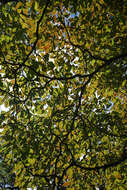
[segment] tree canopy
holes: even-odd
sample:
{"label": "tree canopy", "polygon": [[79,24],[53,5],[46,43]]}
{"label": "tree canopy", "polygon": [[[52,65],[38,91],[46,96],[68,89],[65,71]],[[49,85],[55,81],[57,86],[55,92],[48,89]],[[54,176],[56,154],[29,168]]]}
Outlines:
{"label": "tree canopy", "polygon": [[125,190],[127,179],[126,173],[127,145],[127,39],[127,1],[113,0],[115,1],[103,0],[38,0],[24,0],[20,1],[16,0],[1,0],[0,7],[0,103],[5,106],[6,110],[1,111],[0,117],[1,139],[2,154],[6,163],[13,166],[12,172],[16,174],[15,186],[18,186],[22,190],[29,188],[40,190],[93,190],[97,189],[116,190]]}
{"label": "tree canopy", "polygon": [[15,174],[13,173],[12,175],[11,169],[12,171],[12,166],[9,167],[4,161],[2,157],[0,157],[0,189],[3,190],[11,190],[9,189],[14,190],[19,190],[19,189],[18,187],[14,187],[15,179]]}

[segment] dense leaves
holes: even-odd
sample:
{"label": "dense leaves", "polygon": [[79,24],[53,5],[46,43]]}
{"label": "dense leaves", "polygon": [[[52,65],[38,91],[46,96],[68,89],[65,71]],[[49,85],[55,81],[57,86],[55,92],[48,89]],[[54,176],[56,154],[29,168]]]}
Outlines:
{"label": "dense leaves", "polygon": [[6,162],[14,165],[13,171],[16,175],[15,185],[23,189],[31,188],[60,190],[65,189],[72,190],[97,189],[125,189],[127,180],[126,172],[127,146],[126,148],[127,107],[126,103],[127,99],[127,5],[126,0],[120,1],[96,0],[83,1],[79,0],[65,0],[61,1],[51,0],[44,1],[40,0],[24,1],[1,1],[0,10],[0,98],[1,104],[5,106],[6,110],[1,111],[0,120],[2,144],[2,153]]}
{"label": "dense leaves", "polygon": [[19,190],[19,189],[18,187],[14,187],[15,179],[15,174],[13,173],[12,175],[11,170],[12,170],[12,166],[8,167],[8,166],[4,161],[2,157],[0,157],[0,189],[3,190],[10,190],[8,189],[15,190]]}

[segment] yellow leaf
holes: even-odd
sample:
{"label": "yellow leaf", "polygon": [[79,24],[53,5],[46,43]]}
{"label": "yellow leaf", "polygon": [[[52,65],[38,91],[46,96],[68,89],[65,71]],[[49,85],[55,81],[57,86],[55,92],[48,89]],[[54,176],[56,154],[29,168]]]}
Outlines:
{"label": "yellow leaf", "polygon": [[33,158],[29,158],[28,161],[32,166],[36,161],[37,160]]}
{"label": "yellow leaf", "polygon": [[34,152],[33,149],[30,149],[30,153],[34,154],[32,153]]}
{"label": "yellow leaf", "polygon": [[51,13],[52,15],[56,15],[56,10],[54,9]]}
{"label": "yellow leaf", "polygon": [[12,79],[10,82],[13,84],[15,84],[15,79]]}
{"label": "yellow leaf", "polygon": [[23,12],[23,13],[27,15],[28,13],[28,9],[24,9]]}
{"label": "yellow leaf", "polygon": [[39,171],[38,169],[38,174],[42,174],[44,171],[44,169],[40,169]]}
{"label": "yellow leaf", "polygon": [[16,6],[16,10],[17,9],[22,6],[22,3],[20,2],[18,2]]}
{"label": "yellow leaf", "polygon": [[41,46],[42,40],[38,40],[37,44],[37,48],[40,48]]}
{"label": "yellow leaf", "polygon": [[101,30],[97,30],[97,34],[101,34],[103,32]]}
{"label": "yellow leaf", "polygon": [[86,43],[86,48],[90,49],[88,48],[90,48],[90,44],[88,43]]}
{"label": "yellow leaf", "polygon": [[68,186],[72,183],[70,181],[66,182],[61,186],[66,187]]}
{"label": "yellow leaf", "polygon": [[121,176],[119,172],[114,172],[114,176],[118,179],[121,179]]}
{"label": "yellow leaf", "polygon": [[29,51],[33,50],[32,49],[31,45],[30,47],[29,45],[27,49],[29,50],[27,51]]}
{"label": "yellow leaf", "polygon": [[31,19],[27,20],[27,24],[31,27],[35,28],[35,22],[34,24],[33,20],[29,20]]}
{"label": "yellow leaf", "polygon": [[0,73],[4,73],[5,72],[3,68],[2,70],[1,68]]}
{"label": "yellow leaf", "polygon": [[91,12],[94,12],[94,6],[91,7]]}
{"label": "yellow leaf", "polygon": [[56,184],[58,184],[58,178],[56,178]]}
{"label": "yellow leaf", "polygon": [[34,7],[36,11],[38,7],[38,4],[35,0],[35,4]]}
{"label": "yellow leaf", "polygon": [[47,45],[43,47],[46,52],[50,47],[50,44]]}
{"label": "yellow leaf", "polygon": [[100,4],[104,4],[104,1],[102,0],[99,1]]}
{"label": "yellow leaf", "polygon": [[19,9],[16,11],[20,14],[21,13],[21,9]]}
{"label": "yellow leaf", "polygon": [[73,171],[71,167],[67,172],[68,178],[72,178],[73,174]]}
{"label": "yellow leaf", "polygon": [[125,119],[122,120],[122,122],[124,125],[127,121],[126,117]]}

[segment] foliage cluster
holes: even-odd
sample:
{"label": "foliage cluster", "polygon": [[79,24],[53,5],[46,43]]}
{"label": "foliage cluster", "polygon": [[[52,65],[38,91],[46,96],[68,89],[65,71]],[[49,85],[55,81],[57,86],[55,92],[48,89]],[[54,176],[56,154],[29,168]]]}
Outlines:
{"label": "foliage cluster", "polygon": [[127,118],[127,18],[127,1],[113,0],[115,1],[103,0],[91,0],[87,1],[79,0],[54,0],[2,1],[0,7],[0,102],[8,109],[1,112],[0,121],[2,148],[2,153],[6,162],[10,165],[13,164],[13,171],[16,175],[15,186],[19,186],[21,190],[29,188],[60,190],[65,189],[69,190],[100,189],[112,190],[125,189],[127,180],[126,173],[126,169],[127,149],[126,144],[127,140],[126,136]]}

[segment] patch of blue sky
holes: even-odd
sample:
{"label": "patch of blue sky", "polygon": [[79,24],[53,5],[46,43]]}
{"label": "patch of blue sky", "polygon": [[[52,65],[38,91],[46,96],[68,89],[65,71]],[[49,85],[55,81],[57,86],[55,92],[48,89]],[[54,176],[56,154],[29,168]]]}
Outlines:
{"label": "patch of blue sky", "polygon": [[79,16],[79,12],[77,11],[76,13],[72,13],[70,16],[70,18],[80,17]]}
{"label": "patch of blue sky", "polygon": [[75,13],[70,13],[70,16],[68,17],[64,17],[65,25],[70,25],[71,24],[69,20],[71,18],[79,17],[79,12],[78,11]]}
{"label": "patch of blue sky", "polygon": [[107,105],[105,105],[105,107],[106,113],[112,112],[111,111],[111,109],[114,104],[112,101],[109,101]]}

